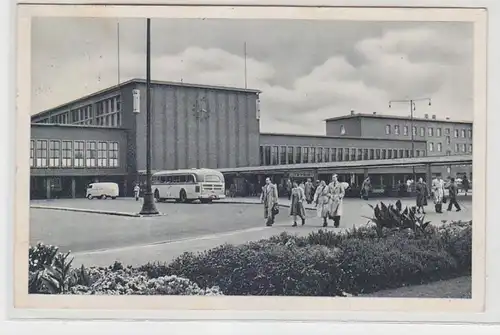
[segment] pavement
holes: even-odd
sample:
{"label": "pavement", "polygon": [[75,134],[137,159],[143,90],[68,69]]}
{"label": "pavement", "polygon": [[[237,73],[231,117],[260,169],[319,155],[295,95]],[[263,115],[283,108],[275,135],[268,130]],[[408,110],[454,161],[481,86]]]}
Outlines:
{"label": "pavement", "polygon": [[[202,251],[226,243],[238,244],[266,238],[284,232],[302,235],[321,229],[321,219],[316,217],[313,210],[306,210],[307,222],[303,227],[291,227],[292,221],[284,207],[278,216],[273,227],[264,226],[263,209],[258,198],[232,198],[210,204],[195,204],[157,203],[157,208],[163,215],[152,217],[136,217],[143,203],[128,198],[113,200],[62,199],[58,200],[32,201],[30,212],[30,244],[40,242],[59,246],[62,252],[72,251],[75,267],[83,264],[90,266],[107,266],[117,260],[130,265],[139,265],[154,261],[167,262],[187,251],[194,252]],[[340,230],[367,224],[367,220],[361,216],[371,216],[372,211],[368,204],[374,205],[380,201],[393,203],[396,199],[373,199],[366,201],[358,199],[344,199],[344,214],[339,228],[327,227],[331,230]],[[464,209],[460,212],[445,212],[442,216],[432,212],[432,206],[428,207],[427,218],[435,224],[441,224],[441,220],[472,220],[472,204],[469,199],[460,201]],[[413,199],[402,200],[404,206],[415,204]],[[283,207],[289,206],[289,199],[280,199],[280,203]],[[130,214],[126,216],[100,214],[109,212]]]}

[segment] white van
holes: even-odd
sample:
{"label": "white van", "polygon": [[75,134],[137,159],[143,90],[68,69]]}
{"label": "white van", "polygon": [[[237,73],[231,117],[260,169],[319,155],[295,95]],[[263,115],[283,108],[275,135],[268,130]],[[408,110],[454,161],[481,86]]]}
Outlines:
{"label": "white van", "polygon": [[92,200],[90,199],[96,198],[105,199],[109,197],[112,199],[116,199],[119,194],[119,187],[117,183],[107,182],[93,183],[89,184],[86,191],[86,195],[87,199]]}

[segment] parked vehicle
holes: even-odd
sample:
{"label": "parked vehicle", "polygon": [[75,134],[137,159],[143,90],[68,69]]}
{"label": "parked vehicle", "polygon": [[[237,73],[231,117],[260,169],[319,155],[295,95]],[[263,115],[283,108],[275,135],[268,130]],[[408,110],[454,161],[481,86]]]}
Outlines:
{"label": "parked vehicle", "polygon": [[191,202],[195,200],[199,200],[203,203],[208,203],[216,200],[225,198],[225,180],[223,174],[218,171],[210,169],[186,169],[182,170],[159,171],[153,174],[152,188],[154,196],[157,201],[161,201],[173,199],[179,202]]}
{"label": "parked vehicle", "polygon": [[92,183],[87,186],[86,197],[90,200],[94,198],[106,199],[107,198],[116,199],[119,194],[119,187],[117,183],[107,182],[99,182],[97,183]]}

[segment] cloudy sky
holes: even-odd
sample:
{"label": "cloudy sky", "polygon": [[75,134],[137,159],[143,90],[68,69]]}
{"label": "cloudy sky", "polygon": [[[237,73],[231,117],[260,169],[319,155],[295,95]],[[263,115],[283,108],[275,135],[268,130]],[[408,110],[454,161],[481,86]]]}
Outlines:
{"label": "cloudy sky", "polygon": [[[416,115],[436,114],[438,118],[449,117],[462,120],[472,120],[473,94],[473,29],[469,23],[419,23],[282,20],[152,20],[152,79],[237,87],[244,87],[244,41],[247,45],[247,87],[261,90],[261,130],[265,132],[325,134],[323,119],[347,114],[352,110],[362,113],[377,113],[409,115],[408,106],[398,105],[388,109],[388,100],[427,97],[433,98],[431,108],[425,103],[417,104]],[[84,18],[36,18],[32,25],[32,113],[36,113],[93,92],[116,84],[118,80],[117,20]],[[145,78],[145,19],[120,19],[120,79]]]}

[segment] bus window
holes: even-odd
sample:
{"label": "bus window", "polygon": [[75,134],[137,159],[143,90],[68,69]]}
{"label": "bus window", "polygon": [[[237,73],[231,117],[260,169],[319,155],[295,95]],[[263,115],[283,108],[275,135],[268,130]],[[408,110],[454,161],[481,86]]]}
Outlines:
{"label": "bus window", "polygon": [[206,175],[205,178],[205,182],[216,182],[220,183],[221,181],[219,177],[215,175]]}
{"label": "bus window", "polygon": [[191,183],[191,184],[195,183],[195,180],[193,175],[187,175],[186,178],[186,183]]}

